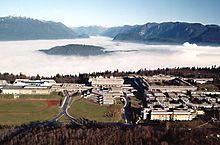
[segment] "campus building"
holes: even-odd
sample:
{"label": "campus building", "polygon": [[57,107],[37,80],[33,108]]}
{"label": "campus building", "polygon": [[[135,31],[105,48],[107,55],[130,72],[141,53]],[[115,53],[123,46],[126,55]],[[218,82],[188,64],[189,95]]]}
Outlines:
{"label": "campus building", "polygon": [[51,90],[52,91],[56,92],[60,92],[64,90],[77,92],[81,92],[86,91],[92,89],[92,87],[88,86],[87,86],[84,84],[67,83],[66,83],[59,83],[52,85]]}
{"label": "campus building", "polygon": [[168,121],[190,121],[194,118],[193,113],[192,113],[188,110],[176,110],[172,111],[160,110],[151,110],[150,112],[146,112],[148,116],[149,113],[150,115],[150,120]]}
{"label": "campus building", "polygon": [[51,92],[50,88],[49,87],[37,86],[20,86],[6,85],[8,86],[4,86],[1,90],[2,92],[0,93],[5,94],[50,94]]}
{"label": "campus building", "polygon": [[100,76],[98,77],[91,77],[89,80],[90,83],[91,81],[91,85],[96,88],[104,88],[115,89],[120,88],[122,87],[124,83],[124,79],[120,77],[104,77]]}
{"label": "campus building", "polygon": [[198,88],[194,86],[182,79],[170,76],[158,75],[154,75],[156,76],[147,76],[143,77],[143,78],[145,82],[148,86],[148,90],[154,92],[179,92],[196,91],[197,89]]}
{"label": "campus building", "polygon": [[151,82],[161,82],[168,81],[176,78],[172,76],[168,76],[166,75],[160,74],[160,75],[146,76],[144,78],[146,81]]}
{"label": "campus building", "polygon": [[119,98],[123,96],[125,91],[127,93],[125,94],[131,95],[133,94],[134,88],[127,84],[124,84],[124,79],[121,77],[104,77],[101,76],[97,77],[91,77],[89,80],[90,83],[93,88],[91,93],[93,94],[93,95],[87,96],[87,98],[91,98],[91,96],[93,96],[94,98],[94,94],[95,94],[97,98],[97,102],[100,104],[105,104],[109,105],[111,104],[115,104],[115,98]]}
{"label": "campus building", "polygon": [[51,92],[51,86],[56,84],[56,82],[54,80],[50,79],[35,80],[23,79],[16,79],[13,84],[8,84],[4,85],[1,89],[1,93],[4,94],[50,94]]}
{"label": "campus building", "polygon": [[16,79],[13,84],[15,86],[30,86],[28,85],[37,86],[44,86],[49,87],[56,84],[55,80],[51,79],[45,79],[37,80],[23,79]]}

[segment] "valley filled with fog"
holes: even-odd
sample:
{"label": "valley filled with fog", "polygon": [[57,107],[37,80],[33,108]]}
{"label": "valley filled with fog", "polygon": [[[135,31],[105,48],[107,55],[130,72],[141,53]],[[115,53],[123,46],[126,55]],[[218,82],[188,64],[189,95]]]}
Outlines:
{"label": "valley filled with fog", "polygon": [[[93,38],[79,39],[51,40],[39,40],[17,41],[0,41],[0,73],[8,72],[17,74],[21,72],[28,75],[34,75],[38,74],[46,76],[54,75],[58,73],[63,74],[73,74],[104,71],[107,70],[115,70],[117,69],[127,71],[133,70],[136,71],[142,68],[153,69],[157,68],[172,67],[195,66],[203,66],[220,65],[220,47],[206,46],[198,46],[195,44],[184,43],[183,45],[149,45],[132,43],[118,42],[111,41],[111,38],[101,37],[91,37]],[[44,49],[49,49],[56,46],[66,45],[69,44],[82,44],[99,46],[103,47],[108,51],[112,51],[114,52],[107,55],[91,56],[86,57],[80,56],[56,56],[44,54],[44,53],[37,50]]]}

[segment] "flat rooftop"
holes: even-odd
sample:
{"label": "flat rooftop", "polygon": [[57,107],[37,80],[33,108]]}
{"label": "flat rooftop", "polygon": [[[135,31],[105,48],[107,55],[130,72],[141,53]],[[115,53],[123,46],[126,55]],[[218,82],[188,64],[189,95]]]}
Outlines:
{"label": "flat rooftop", "polygon": [[171,80],[159,82],[148,82],[150,86],[190,86],[190,84],[178,78],[176,78]]}

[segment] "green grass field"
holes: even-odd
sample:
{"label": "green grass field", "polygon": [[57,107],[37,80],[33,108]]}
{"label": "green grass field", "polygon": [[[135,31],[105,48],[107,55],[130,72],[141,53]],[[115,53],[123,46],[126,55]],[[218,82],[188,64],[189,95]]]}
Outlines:
{"label": "green grass field", "polygon": [[100,122],[119,122],[122,120],[121,113],[122,104],[106,106],[100,106],[100,105],[89,101],[84,99],[79,99],[75,101],[74,100],[71,106],[68,111],[72,116],[76,117],[80,117],[85,118],[90,120],[94,120]]}
{"label": "green grass field", "polygon": [[3,100],[5,101],[0,101],[0,112],[32,112],[40,110],[44,108],[47,108],[47,103],[41,102],[20,102],[9,100]]}
{"label": "green grass field", "polygon": [[15,100],[0,100],[0,125],[17,125],[24,124],[36,121],[43,121],[48,120],[57,115],[59,111],[59,109],[57,105],[48,107],[47,103],[45,102],[18,102]]}
{"label": "green grass field", "polygon": [[58,120],[59,122],[68,123],[70,120],[70,118],[65,115],[64,115]]}
{"label": "green grass field", "polygon": [[36,121],[43,121],[48,120],[57,115],[59,111],[58,107],[53,107],[49,108],[41,112],[37,112],[30,115],[24,115],[26,114],[22,115],[23,114],[16,115],[6,114],[4,115],[0,114],[0,125],[16,125],[25,124]]}

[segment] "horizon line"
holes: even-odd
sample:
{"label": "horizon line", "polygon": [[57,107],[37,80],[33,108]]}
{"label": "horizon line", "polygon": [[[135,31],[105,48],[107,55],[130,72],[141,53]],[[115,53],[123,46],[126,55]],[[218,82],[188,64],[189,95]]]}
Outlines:
{"label": "horizon line", "polygon": [[26,16],[16,15],[8,15],[6,16],[0,16],[0,18],[12,17],[15,18],[23,18],[36,20],[49,22],[50,21],[58,23],[61,23],[70,28],[85,27],[95,26],[107,28],[118,27],[129,26],[144,25],[150,23],[155,23],[159,24],[164,23],[182,23],[197,24],[201,24],[205,26],[208,25],[216,25],[220,27],[220,24],[212,23],[206,23],[191,21],[185,21],[181,20],[171,21],[173,20],[169,21],[170,20],[166,21],[150,21],[143,23],[132,23],[128,24],[114,25],[110,26],[104,25],[95,24],[87,25],[76,25],[78,26],[70,25],[72,26],[65,24],[65,22],[55,20],[47,19],[48,20],[44,19],[36,18]]}

